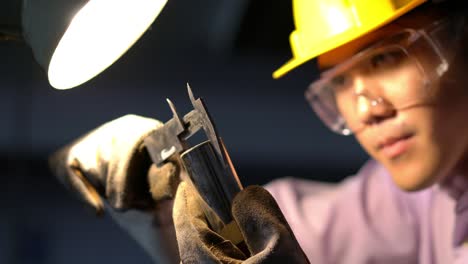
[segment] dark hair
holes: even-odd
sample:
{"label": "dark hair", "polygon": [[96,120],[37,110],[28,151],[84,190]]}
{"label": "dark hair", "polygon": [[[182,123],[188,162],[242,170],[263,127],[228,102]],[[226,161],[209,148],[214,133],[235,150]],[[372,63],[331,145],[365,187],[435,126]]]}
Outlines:
{"label": "dark hair", "polygon": [[468,8],[462,4],[463,1],[455,0],[447,0],[440,4],[433,4],[436,5],[440,5],[444,10],[446,16],[461,18],[463,23],[456,34],[460,34],[460,42],[458,47],[456,51],[455,61],[453,63],[456,68],[459,69],[462,76],[464,75],[464,70],[468,68],[468,49],[465,47],[468,47]]}
{"label": "dark hair", "polygon": [[429,7],[428,8],[436,9],[443,17],[447,17],[451,18],[460,19],[461,23],[458,28],[454,27],[454,31],[453,34],[458,34],[460,37],[459,42],[455,51],[455,55],[451,64],[449,71],[445,77],[461,80],[466,79],[465,75],[466,75],[465,71],[468,70],[468,49],[465,47],[468,47],[468,9],[461,0],[455,0],[435,1],[433,0],[434,3],[423,4]]}
{"label": "dark hair", "polygon": [[421,16],[422,13],[425,16],[431,16],[442,19],[445,18],[452,18],[461,22],[458,25],[453,27],[453,35],[457,35],[460,36],[459,43],[456,48],[455,54],[456,61],[452,63],[458,66],[455,67],[461,67],[464,69],[468,69],[468,60],[465,59],[468,58],[468,49],[464,48],[468,46],[468,9],[461,0],[456,0],[434,1],[434,0],[423,4],[404,16],[412,17],[415,13],[419,13],[416,17]]}

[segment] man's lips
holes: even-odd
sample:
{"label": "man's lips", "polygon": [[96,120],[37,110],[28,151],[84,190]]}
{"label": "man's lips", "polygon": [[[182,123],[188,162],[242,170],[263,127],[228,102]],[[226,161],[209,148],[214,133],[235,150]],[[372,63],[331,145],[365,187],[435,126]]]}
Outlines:
{"label": "man's lips", "polygon": [[386,138],[378,143],[377,148],[377,150],[381,152],[388,158],[394,158],[402,154],[409,148],[411,144],[411,140],[413,136],[412,134],[403,134],[405,135],[390,137]]}

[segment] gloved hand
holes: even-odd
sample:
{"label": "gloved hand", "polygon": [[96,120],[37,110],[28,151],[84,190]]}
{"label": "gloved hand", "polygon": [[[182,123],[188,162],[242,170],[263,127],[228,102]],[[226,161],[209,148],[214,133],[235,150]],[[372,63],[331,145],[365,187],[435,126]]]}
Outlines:
{"label": "gloved hand", "polygon": [[[253,264],[266,263],[309,263],[304,253],[300,247],[286,220],[273,197],[264,189],[258,186],[249,186],[235,196],[232,206],[232,214],[244,239],[249,252],[244,252],[231,242],[212,230],[210,225],[207,221],[207,216],[203,210],[206,206],[194,188],[189,184],[182,182],[178,188],[174,204],[173,215],[181,261],[181,263],[249,263]],[[211,219],[213,213],[208,211]]]}
{"label": "gloved hand", "polygon": [[90,132],[51,156],[49,163],[52,170],[62,183],[99,214],[105,211],[109,214],[146,249],[153,259],[161,263],[165,263],[169,261],[160,251],[169,252],[176,257],[173,261],[177,261],[178,257],[172,218],[172,201],[179,182],[179,170],[177,164],[170,162],[159,168],[152,164],[149,155],[143,145],[143,138],[160,126],[161,122],[153,119],[132,115],[127,115],[105,124]]}

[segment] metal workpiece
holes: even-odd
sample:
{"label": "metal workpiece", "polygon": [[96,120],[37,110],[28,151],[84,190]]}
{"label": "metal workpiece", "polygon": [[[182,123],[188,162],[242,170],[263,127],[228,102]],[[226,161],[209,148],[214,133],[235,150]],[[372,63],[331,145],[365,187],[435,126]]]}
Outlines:
{"label": "metal workpiece", "polygon": [[210,141],[206,141],[194,147],[193,147],[186,151],[181,155],[185,168],[189,175],[191,181],[196,186],[199,193],[202,198],[220,218],[226,224],[232,221],[231,210],[231,202],[234,197],[241,189],[238,182],[229,168],[224,167],[223,163],[219,159],[214,150]]}
{"label": "metal workpiece", "polygon": [[[232,221],[231,210],[231,202],[234,196],[243,188],[238,178],[222,139],[218,135],[216,128],[210,116],[204,103],[201,98],[195,99],[194,95],[189,85],[187,84],[188,93],[194,109],[182,117],[178,112],[174,104],[168,99],[167,101],[174,116],[162,126],[151,133],[144,140],[144,144],[148,151],[153,163],[160,166],[167,162],[176,160],[181,162],[189,177],[189,181],[194,185],[201,197],[206,203],[219,217],[226,224]],[[193,147],[188,141],[189,138],[200,132],[204,133],[205,141],[196,143]]]}

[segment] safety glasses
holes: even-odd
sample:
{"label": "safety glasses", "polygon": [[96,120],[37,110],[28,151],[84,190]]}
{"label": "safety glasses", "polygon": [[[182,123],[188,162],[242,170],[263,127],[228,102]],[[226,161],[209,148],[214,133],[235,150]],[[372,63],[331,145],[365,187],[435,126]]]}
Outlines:
{"label": "safety glasses", "polygon": [[405,29],[381,41],[358,53],[349,59],[322,73],[320,79],[312,83],[306,91],[305,97],[319,117],[332,131],[342,135],[348,135],[359,132],[364,126],[366,113],[370,111],[379,111],[379,107],[391,107],[395,109],[405,109],[431,99],[431,85],[439,79],[447,70],[459,42],[460,31],[464,24],[463,18],[457,18],[438,21],[422,29]]}

